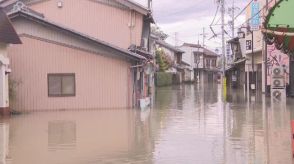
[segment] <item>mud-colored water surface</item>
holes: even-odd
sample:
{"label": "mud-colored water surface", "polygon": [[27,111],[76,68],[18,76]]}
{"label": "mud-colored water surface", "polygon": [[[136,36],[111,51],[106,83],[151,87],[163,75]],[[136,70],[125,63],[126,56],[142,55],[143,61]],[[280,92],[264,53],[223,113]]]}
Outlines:
{"label": "mud-colored water surface", "polygon": [[270,163],[275,164],[292,164],[291,135],[291,128],[290,123],[294,116],[294,101],[290,99],[286,102],[273,103],[262,95],[248,97],[241,90],[229,90],[227,95],[222,94],[220,85],[213,84],[205,86],[187,85],[159,88],[156,93],[154,107],[143,111],[137,110],[99,110],[77,111],[49,112],[34,113],[14,116],[8,119],[0,119],[0,164],[98,164],[102,163],[113,164],[129,163],[182,164],[260,164]]}

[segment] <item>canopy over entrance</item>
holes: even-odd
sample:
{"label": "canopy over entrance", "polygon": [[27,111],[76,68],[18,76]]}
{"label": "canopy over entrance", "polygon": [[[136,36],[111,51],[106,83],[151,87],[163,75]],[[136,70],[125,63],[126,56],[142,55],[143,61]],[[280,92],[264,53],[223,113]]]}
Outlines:
{"label": "canopy over entrance", "polygon": [[276,48],[283,51],[284,53],[289,54],[294,54],[294,23],[293,18],[294,10],[293,12],[294,6],[294,1],[292,0],[280,0],[269,12],[269,14],[267,15],[264,27],[262,30],[265,36],[266,42],[269,44],[275,44]]}

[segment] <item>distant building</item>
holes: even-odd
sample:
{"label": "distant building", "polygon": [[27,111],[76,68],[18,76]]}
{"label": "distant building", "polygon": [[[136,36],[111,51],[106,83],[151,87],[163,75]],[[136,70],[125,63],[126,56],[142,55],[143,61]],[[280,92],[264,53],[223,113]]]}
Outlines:
{"label": "distant building", "polygon": [[165,71],[174,74],[173,83],[176,84],[184,82],[191,82],[191,75],[190,77],[191,70],[191,65],[183,61],[183,53],[185,53],[184,51],[179,48],[172,45],[166,42],[159,37],[158,37],[154,34],[152,34],[151,37],[153,41],[152,44],[153,44],[153,48],[154,54],[156,50],[160,50],[164,51],[165,54],[168,59],[171,63],[171,67],[167,70]]}
{"label": "distant building", "polygon": [[199,82],[204,82],[202,83],[211,82],[217,79],[217,76],[219,72],[219,70],[217,67],[217,61],[219,56],[215,53],[205,48],[200,45],[196,44],[184,43],[183,45],[179,47],[182,50],[186,52],[183,55],[183,61],[190,65],[191,72],[189,72],[189,74],[191,81],[194,81],[194,79]]}
{"label": "distant building", "polygon": [[162,40],[156,40],[156,49],[162,49],[171,61],[172,62],[172,66],[171,67],[167,72],[177,73],[178,71],[178,67],[180,67],[182,59],[182,54],[185,52],[177,48]]}
{"label": "distant building", "polygon": [[232,53],[232,59],[226,70],[227,85],[233,88],[242,88],[245,86],[246,82],[245,66],[246,60],[245,53],[242,53],[242,50],[239,38],[233,38],[227,42],[231,49]]}

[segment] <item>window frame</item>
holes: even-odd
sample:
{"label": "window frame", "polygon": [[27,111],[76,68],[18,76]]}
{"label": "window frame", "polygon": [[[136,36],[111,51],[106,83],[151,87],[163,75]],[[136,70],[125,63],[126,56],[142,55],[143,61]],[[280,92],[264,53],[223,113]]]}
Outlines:
{"label": "window frame", "polygon": [[[48,73],[47,76],[47,89],[48,97],[75,97],[76,95],[76,78],[75,73]],[[61,94],[50,94],[49,84],[49,80],[50,76],[61,77]],[[74,79],[74,84],[73,82],[74,87],[73,90],[74,88],[74,93],[72,94],[63,94],[62,91],[63,85],[62,80],[64,76],[72,76]]]}

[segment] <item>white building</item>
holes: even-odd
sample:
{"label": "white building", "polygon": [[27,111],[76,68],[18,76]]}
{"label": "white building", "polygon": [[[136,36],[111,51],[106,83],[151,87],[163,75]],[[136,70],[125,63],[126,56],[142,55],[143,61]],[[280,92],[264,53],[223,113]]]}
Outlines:
{"label": "white building", "polygon": [[195,79],[194,72],[194,68],[196,68],[194,52],[199,50],[200,49],[196,46],[192,44],[184,43],[183,45],[179,47],[180,49],[184,51],[184,54],[182,56],[182,60],[183,62],[188,64],[189,66],[189,70],[190,71],[186,72],[186,76],[189,76],[191,81],[194,81]]}
{"label": "white building", "polygon": [[190,65],[190,77],[193,82],[195,78],[198,82],[200,80],[204,82],[211,81],[215,80],[216,79],[216,75],[219,71],[217,67],[217,63],[218,55],[215,53],[205,48],[200,45],[196,44],[184,43],[183,45],[179,47],[179,48],[185,52],[183,55],[182,60]]}

